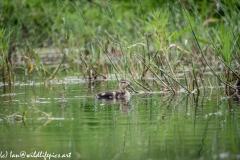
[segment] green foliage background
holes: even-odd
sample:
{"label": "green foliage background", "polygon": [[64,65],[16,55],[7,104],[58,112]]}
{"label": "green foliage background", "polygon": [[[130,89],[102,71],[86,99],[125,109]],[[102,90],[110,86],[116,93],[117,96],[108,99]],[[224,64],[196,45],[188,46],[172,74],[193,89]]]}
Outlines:
{"label": "green foliage background", "polygon": [[[219,63],[224,66],[226,71],[222,76],[224,80],[231,82],[234,78],[230,74],[237,75],[239,71],[240,56],[239,55],[239,26],[240,21],[238,19],[240,2],[235,0],[225,1],[214,0],[210,1],[205,0],[201,1],[159,1],[155,0],[147,1],[142,0],[128,1],[124,1],[110,0],[106,1],[90,0],[61,0],[57,1],[39,0],[27,0],[23,1],[15,0],[2,0],[0,3],[1,14],[0,12],[1,46],[1,66],[4,66],[5,60],[21,56],[26,56],[30,58],[33,66],[33,61],[44,62],[35,50],[37,48],[54,48],[55,53],[58,48],[63,53],[68,48],[66,55],[70,66],[68,71],[80,71],[83,76],[96,77],[102,74],[107,75],[112,73],[119,74],[123,77],[129,76],[128,73],[133,77],[157,76],[164,72],[173,78],[185,67],[200,73],[204,72],[201,68],[207,65],[212,68],[210,71],[215,72]],[[203,50],[202,57],[200,53],[201,48]],[[204,58],[209,61],[204,64]],[[76,65],[76,60],[82,61]],[[197,41],[201,46],[196,45]],[[90,72],[95,74],[90,76]],[[192,33],[196,34],[195,38]]]}

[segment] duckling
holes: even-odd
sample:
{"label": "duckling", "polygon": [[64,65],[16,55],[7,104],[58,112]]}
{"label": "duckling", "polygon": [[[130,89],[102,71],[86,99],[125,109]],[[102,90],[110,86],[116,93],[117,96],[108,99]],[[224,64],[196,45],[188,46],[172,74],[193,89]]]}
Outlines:
{"label": "duckling", "polygon": [[133,88],[129,82],[125,80],[121,80],[119,83],[119,86],[120,90],[113,90],[109,91],[101,92],[95,95],[96,98],[99,99],[130,99],[130,94],[126,89],[126,88],[130,88],[133,89]]}

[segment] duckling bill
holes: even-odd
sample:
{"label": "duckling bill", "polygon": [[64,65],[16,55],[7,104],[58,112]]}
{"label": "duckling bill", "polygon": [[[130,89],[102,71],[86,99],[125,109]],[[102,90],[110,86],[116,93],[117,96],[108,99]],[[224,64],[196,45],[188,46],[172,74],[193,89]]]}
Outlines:
{"label": "duckling bill", "polygon": [[130,88],[133,89],[133,88],[129,82],[125,80],[121,80],[119,83],[119,86],[120,90],[113,90],[109,91],[101,92],[95,95],[96,98],[99,99],[130,99],[130,94],[126,89],[126,88]]}

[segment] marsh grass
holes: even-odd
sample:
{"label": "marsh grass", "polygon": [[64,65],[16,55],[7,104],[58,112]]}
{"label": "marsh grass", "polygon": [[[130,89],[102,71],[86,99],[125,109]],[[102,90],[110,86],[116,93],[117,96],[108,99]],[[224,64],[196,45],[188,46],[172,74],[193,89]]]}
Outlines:
{"label": "marsh grass", "polygon": [[[226,87],[229,87],[229,89],[234,89],[235,91],[236,87],[232,83],[231,85],[233,75],[235,75],[239,80],[239,76],[234,70],[231,66],[231,64],[235,58],[237,58],[238,57],[233,58],[234,56],[232,55],[236,55],[235,52],[239,50],[235,47],[237,43],[238,37],[234,39],[232,34],[233,32],[230,27],[226,27],[230,24],[224,22],[226,22],[227,21],[220,22],[220,27],[216,27],[220,30],[218,31],[217,31],[213,29],[215,34],[215,37],[217,37],[217,42],[214,41],[214,40],[205,28],[200,24],[199,24],[208,38],[211,42],[211,46],[215,49],[213,53],[218,56],[220,56],[219,58],[225,66],[224,68],[225,70],[224,74],[219,76],[214,69],[214,66],[211,66],[207,60],[208,57],[205,55],[200,44],[201,41],[198,40],[197,36],[192,24],[191,23],[188,15],[186,9],[185,11],[188,18],[189,24],[192,29],[193,36],[201,53],[203,59],[205,63],[209,68],[213,75],[222,83],[226,85]],[[237,72],[239,72],[239,70],[235,67]],[[218,65],[214,61],[213,64]],[[197,22],[200,22],[199,18]],[[196,17],[198,16],[195,13]],[[224,18],[225,17],[221,18],[224,19]]]}
{"label": "marsh grass", "polygon": [[13,92],[12,84],[14,79],[13,74],[13,69],[10,54],[8,53],[9,47],[9,41],[11,33],[11,32],[8,33],[7,34],[5,29],[2,29],[0,28],[0,62],[1,73],[2,81],[5,86],[6,83],[8,86],[8,88],[4,87],[6,86],[3,87],[3,91],[4,93],[9,92]]}
{"label": "marsh grass", "polygon": [[[220,82],[231,88],[235,89],[234,83],[239,77],[240,72],[239,69],[240,62],[239,49],[239,38],[238,3],[234,2],[226,4],[220,1],[209,2],[205,1],[181,2],[161,2],[155,1],[147,2],[143,1],[131,2],[120,1],[122,2],[110,1],[103,2],[93,1],[89,2],[71,1],[54,1],[43,3],[39,1],[13,2],[0,3],[0,7],[4,8],[2,16],[5,22],[1,21],[0,26],[5,31],[1,37],[7,37],[6,33],[12,31],[9,48],[3,53],[12,57],[25,57],[25,67],[22,69],[28,69],[28,74],[35,72],[46,77],[45,81],[63,73],[74,74],[87,79],[104,79],[113,74],[118,79],[124,78],[131,80],[141,89],[146,91],[169,90],[174,94],[182,89],[188,93],[199,92],[201,88],[206,89],[206,85],[208,81],[205,75],[210,71]],[[37,48],[56,48],[60,51],[54,50],[59,56],[59,64],[50,71],[41,56],[43,53],[34,51]],[[144,80],[153,79],[156,83],[149,84]],[[15,12],[20,6],[22,14]],[[1,61],[1,67],[3,68],[5,64]]]}

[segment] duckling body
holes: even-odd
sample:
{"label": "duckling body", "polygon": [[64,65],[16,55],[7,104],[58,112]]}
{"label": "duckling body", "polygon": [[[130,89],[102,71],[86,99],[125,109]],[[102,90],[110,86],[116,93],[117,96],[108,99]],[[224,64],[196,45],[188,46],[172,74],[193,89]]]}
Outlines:
{"label": "duckling body", "polygon": [[119,86],[120,90],[113,90],[102,92],[99,93],[95,95],[97,99],[130,99],[130,93],[125,89],[128,88],[132,88],[132,87],[129,82],[125,80],[122,80],[119,82]]}

